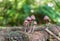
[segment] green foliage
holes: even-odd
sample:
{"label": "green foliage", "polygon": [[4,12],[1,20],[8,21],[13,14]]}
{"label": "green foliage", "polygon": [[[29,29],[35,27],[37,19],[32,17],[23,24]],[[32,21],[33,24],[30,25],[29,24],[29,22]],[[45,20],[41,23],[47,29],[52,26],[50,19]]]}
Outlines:
{"label": "green foliage", "polygon": [[[34,1],[30,0],[26,1],[28,0],[2,0],[4,1],[0,2],[1,6],[0,4],[0,22],[1,20],[0,25],[3,26],[10,25],[14,26],[15,25],[19,25],[23,24],[24,19],[29,15],[33,14],[32,13],[36,15],[37,20],[39,23],[40,20],[38,16],[42,16],[40,15],[44,16],[42,18],[46,15],[48,15],[52,21],[56,23],[60,23],[60,13],[59,15],[60,11],[60,2],[56,0],[52,0],[48,1],[48,0],[37,1],[33,0]],[[52,6],[48,6],[49,3],[52,3],[54,5]],[[32,9],[34,12],[31,12]]]}

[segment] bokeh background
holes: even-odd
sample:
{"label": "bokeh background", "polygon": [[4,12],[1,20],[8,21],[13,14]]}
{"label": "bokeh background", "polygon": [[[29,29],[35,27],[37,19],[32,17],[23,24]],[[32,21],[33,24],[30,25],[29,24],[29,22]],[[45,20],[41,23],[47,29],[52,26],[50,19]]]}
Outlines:
{"label": "bokeh background", "polygon": [[60,25],[60,0],[0,0],[0,26],[19,26],[23,24],[24,19],[28,16],[32,15],[33,13],[36,17],[36,21],[39,23],[37,24],[44,24],[44,22],[43,18],[45,15],[49,16],[50,19],[52,23],[54,23]]}

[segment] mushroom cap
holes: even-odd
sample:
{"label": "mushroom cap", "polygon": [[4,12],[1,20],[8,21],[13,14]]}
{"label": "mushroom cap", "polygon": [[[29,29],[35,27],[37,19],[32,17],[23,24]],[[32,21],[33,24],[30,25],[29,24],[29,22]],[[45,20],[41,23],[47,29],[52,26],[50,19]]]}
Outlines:
{"label": "mushroom cap", "polygon": [[28,23],[27,19],[26,21],[25,19],[24,23]]}
{"label": "mushroom cap", "polygon": [[33,14],[31,17],[32,20],[35,20],[35,16]]}
{"label": "mushroom cap", "polygon": [[49,18],[50,17],[46,16],[45,15],[44,20],[49,20]]}
{"label": "mushroom cap", "polygon": [[31,21],[31,18],[28,16],[26,19],[26,20]]}
{"label": "mushroom cap", "polygon": [[29,22],[26,20],[25,20],[23,24],[25,26],[27,26]]}
{"label": "mushroom cap", "polygon": [[37,25],[37,23],[38,22],[34,21],[34,25]]}

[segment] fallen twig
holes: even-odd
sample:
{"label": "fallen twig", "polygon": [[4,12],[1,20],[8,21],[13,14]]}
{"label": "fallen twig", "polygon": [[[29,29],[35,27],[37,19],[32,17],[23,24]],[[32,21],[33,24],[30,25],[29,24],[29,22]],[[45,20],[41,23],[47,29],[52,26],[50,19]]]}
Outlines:
{"label": "fallen twig", "polygon": [[47,28],[44,30],[47,31],[47,32],[58,40],[60,41],[60,38],[57,36]]}

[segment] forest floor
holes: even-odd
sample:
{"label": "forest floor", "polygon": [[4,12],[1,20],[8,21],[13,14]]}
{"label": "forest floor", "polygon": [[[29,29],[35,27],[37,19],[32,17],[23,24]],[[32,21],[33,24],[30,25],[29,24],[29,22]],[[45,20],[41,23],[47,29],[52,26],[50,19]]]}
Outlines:
{"label": "forest floor", "polygon": [[[19,27],[5,27],[7,28],[2,27],[2,29],[0,31],[0,41],[58,41],[58,39],[57,39],[53,36],[51,35],[47,32],[45,30],[46,27],[49,27],[49,30],[53,32],[56,36],[60,36],[58,35],[60,31],[60,26],[53,24],[49,24],[48,26],[42,25],[37,27],[33,33],[28,33],[23,31],[23,28]],[[3,30],[3,28],[4,28],[4,29]]]}

